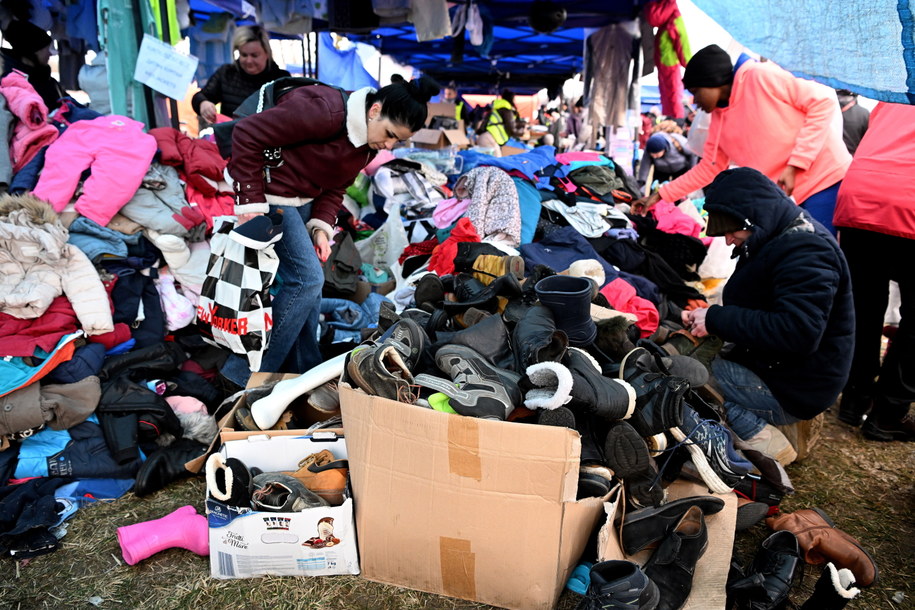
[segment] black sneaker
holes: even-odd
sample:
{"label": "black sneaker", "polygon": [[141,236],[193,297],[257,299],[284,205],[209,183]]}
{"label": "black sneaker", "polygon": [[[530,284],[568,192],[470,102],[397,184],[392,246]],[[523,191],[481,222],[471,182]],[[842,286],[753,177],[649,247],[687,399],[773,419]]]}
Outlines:
{"label": "black sneaker", "polygon": [[478,353],[468,347],[459,345],[447,345],[437,350],[436,363],[440,370],[447,375],[450,380],[426,374],[417,375],[415,379],[417,384],[445,394],[449,397],[451,407],[461,415],[491,419],[505,420],[514,408],[512,401],[502,376],[497,369]]}
{"label": "black sneaker", "polygon": [[399,342],[404,345],[409,349],[409,354],[405,360],[408,368],[413,371],[426,348],[430,343],[428,336],[421,326],[414,320],[407,318],[402,318],[392,326],[389,332],[385,333],[389,338]]}
{"label": "black sneaker", "polygon": [[754,466],[734,449],[730,430],[719,422],[709,419],[703,419],[690,407],[683,406],[683,422],[681,426],[671,428],[669,433],[686,447],[699,474],[710,490],[716,493],[730,493],[734,487]]}
{"label": "black sneaker", "polygon": [[604,448],[604,454],[607,464],[617,477],[622,479],[630,501],[637,507],[659,506],[665,498],[665,491],[662,487],[656,466],[649,454],[647,445],[635,429],[624,420],[613,424],[607,432]]}
{"label": "black sneaker", "polygon": [[658,588],[646,575],[638,564],[623,560],[611,560],[595,564],[590,571],[590,582],[587,592],[575,610],[603,610],[615,608],[638,608],[642,610],[655,610],[661,597]]}

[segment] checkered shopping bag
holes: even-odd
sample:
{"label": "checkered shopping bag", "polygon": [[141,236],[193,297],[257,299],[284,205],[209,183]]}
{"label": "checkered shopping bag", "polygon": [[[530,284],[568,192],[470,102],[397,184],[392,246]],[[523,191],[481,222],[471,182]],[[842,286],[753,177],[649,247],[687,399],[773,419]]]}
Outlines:
{"label": "checkered shopping bag", "polygon": [[275,279],[279,262],[272,243],[257,250],[233,232],[236,221],[235,216],[222,216],[214,219],[215,230],[211,242],[211,254],[197,309],[197,325],[208,342],[247,357],[250,370],[259,371],[262,356],[268,345],[273,324],[271,301],[269,290]]}

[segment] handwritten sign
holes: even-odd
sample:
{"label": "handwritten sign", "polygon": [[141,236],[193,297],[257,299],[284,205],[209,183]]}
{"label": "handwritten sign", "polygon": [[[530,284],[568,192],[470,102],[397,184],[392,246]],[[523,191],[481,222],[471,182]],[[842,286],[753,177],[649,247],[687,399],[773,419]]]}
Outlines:
{"label": "handwritten sign", "polygon": [[196,57],[183,55],[174,50],[172,46],[146,33],[141,44],[134,74],[134,79],[149,86],[156,91],[170,98],[180,100],[184,98],[188,87],[192,80],[199,61]]}

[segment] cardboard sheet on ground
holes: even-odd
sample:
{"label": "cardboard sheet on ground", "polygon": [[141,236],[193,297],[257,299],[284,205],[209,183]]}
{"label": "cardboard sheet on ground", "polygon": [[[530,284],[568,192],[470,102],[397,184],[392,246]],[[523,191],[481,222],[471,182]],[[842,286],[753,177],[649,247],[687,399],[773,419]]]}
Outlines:
{"label": "cardboard sheet on ground", "polygon": [[[724,500],[725,506],[720,512],[706,517],[708,536],[708,548],[697,564],[690,596],[682,609],[687,610],[721,610],[725,609],[726,595],[725,590],[734,541],[736,524],[737,502],[735,494],[710,494],[705,486],[680,478],[668,487],[668,500],[674,500],[680,498],[701,495],[714,495]],[[598,536],[601,560],[626,559],[645,565],[654,551],[648,548],[632,556],[626,556],[620,546],[618,531],[614,524],[616,518],[622,514],[619,498],[614,496],[605,505],[607,521]]]}

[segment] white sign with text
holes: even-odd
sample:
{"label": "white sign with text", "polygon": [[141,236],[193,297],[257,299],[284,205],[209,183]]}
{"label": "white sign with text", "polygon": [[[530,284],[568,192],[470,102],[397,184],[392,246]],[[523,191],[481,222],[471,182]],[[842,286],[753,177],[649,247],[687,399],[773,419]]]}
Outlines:
{"label": "white sign with text", "polygon": [[156,91],[173,99],[180,100],[184,98],[188,87],[192,80],[199,61],[197,57],[184,55],[178,52],[169,44],[159,40],[153,36],[145,34],[140,48],[134,75],[135,80],[147,85]]}

